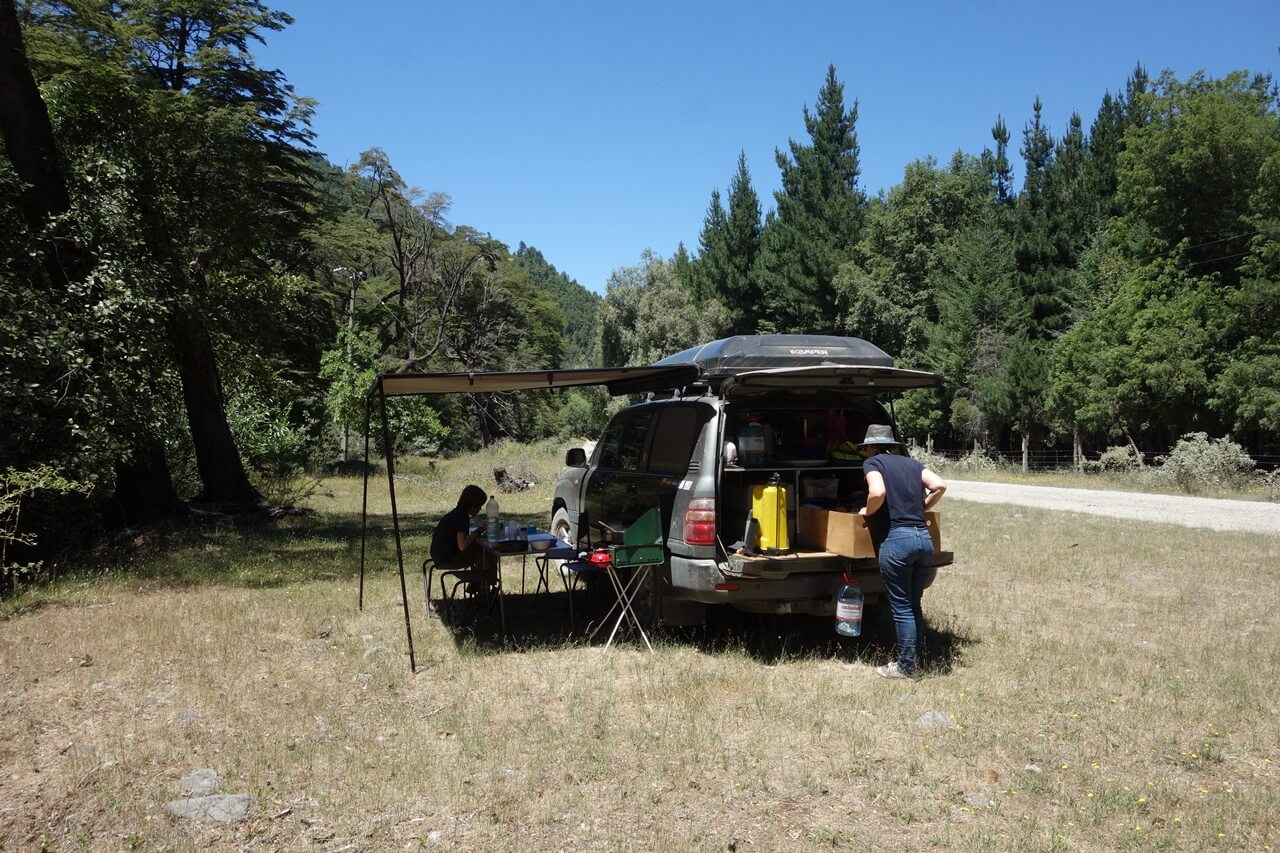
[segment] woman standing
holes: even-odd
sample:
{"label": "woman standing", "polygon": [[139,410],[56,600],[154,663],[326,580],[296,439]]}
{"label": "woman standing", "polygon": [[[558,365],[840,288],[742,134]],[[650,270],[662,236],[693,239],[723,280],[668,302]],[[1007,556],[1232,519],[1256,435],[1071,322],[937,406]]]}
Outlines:
{"label": "woman standing", "polygon": [[[903,448],[888,425],[871,425],[861,446],[866,456],[862,466],[867,485],[867,505],[859,512],[866,517],[876,544],[881,573],[895,627],[898,649],[898,660],[877,668],[877,674],[887,678],[911,678],[916,674],[919,652],[925,636],[925,622],[922,609],[922,598],[928,571],[934,560],[932,541],[925,522],[925,511],[935,506],[947,489],[945,482],[919,462],[899,453]],[[881,523],[872,526],[873,519]]]}

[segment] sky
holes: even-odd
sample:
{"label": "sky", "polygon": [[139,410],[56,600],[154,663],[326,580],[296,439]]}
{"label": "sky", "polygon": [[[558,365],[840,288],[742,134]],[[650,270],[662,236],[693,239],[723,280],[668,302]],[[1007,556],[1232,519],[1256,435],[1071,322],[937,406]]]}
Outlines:
{"label": "sky", "polygon": [[1240,68],[1280,76],[1280,2],[978,2],[738,2],[552,3],[516,2],[448,3],[431,0],[285,0],[271,5],[292,15],[296,22],[255,51],[261,65],[281,69],[300,95],[318,100],[315,146],[337,165],[351,165],[368,147],[381,147],[408,184],[452,197],[450,221],[488,232],[514,249],[521,242],[537,247],[552,264],[591,289],[602,293],[612,269],[637,263],[646,248],[669,257],[682,242],[694,253],[712,189],[725,192],[743,150],[764,211],[771,209],[780,178],[774,151],[804,138],[803,107],[814,104],[829,63],[845,85],[846,104],[857,101],[863,189],[873,195],[898,183],[908,162],[930,155],[945,162],[958,148],[975,154],[991,144],[990,127],[1003,114],[1017,146],[1037,95],[1050,130],[1060,135],[1074,110],[1089,128],[1105,91],[1118,91],[1139,61],[1154,78],[1165,68],[1184,78],[1200,69],[1215,77]]}

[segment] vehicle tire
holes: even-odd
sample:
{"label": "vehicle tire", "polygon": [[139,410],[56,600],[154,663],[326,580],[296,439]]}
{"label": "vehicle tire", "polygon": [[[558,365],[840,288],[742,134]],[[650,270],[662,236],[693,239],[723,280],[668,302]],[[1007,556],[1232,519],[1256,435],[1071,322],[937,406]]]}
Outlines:
{"label": "vehicle tire", "polygon": [[[566,508],[562,507],[554,512],[552,518],[550,532],[562,541],[573,544],[577,542],[575,526],[571,521]],[[556,570],[560,571],[563,577],[563,567],[565,560],[554,561]]]}

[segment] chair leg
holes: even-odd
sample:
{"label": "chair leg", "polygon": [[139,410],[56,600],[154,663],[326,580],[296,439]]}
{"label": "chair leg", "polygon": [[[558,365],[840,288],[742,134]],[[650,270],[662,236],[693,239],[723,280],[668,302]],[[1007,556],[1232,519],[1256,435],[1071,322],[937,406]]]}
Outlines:
{"label": "chair leg", "polygon": [[434,561],[428,560],[423,562],[424,586],[424,601],[428,619],[432,618],[432,610],[430,596],[431,582],[435,566]]}

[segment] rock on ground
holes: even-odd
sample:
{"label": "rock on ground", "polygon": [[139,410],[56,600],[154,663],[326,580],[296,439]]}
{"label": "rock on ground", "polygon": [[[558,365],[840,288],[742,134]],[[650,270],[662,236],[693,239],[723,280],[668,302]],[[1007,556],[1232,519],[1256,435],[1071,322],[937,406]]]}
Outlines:
{"label": "rock on ground", "polygon": [[183,777],[179,782],[179,790],[181,794],[190,797],[201,797],[213,794],[218,789],[218,777],[216,771],[209,768],[195,769]]}
{"label": "rock on ground", "polygon": [[246,818],[253,802],[252,796],[245,794],[204,796],[171,801],[164,804],[164,811],[176,817],[215,822],[226,822],[242,820]]}
{"label": "rock on ground", "polygon": [[916,721],[917,726],[924,728],[949,728],[954,726],[954,720],[946,714],[935,710],[927,710]]}

